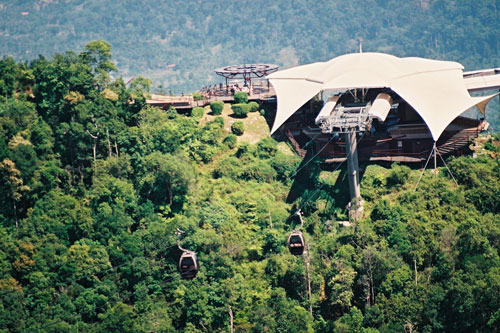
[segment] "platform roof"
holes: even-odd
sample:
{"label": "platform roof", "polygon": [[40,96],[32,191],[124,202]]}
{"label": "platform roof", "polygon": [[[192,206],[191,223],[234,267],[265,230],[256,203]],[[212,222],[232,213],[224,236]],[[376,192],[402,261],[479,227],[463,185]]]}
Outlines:
{"label": "platform roof", "polygon": [[463,77],[463,66],[457,62],[433,60],[414,57],[403,58],[381,53],[354,53],[340,56],[326,62],[318,62],[279,71],[267,76],[276,91],[277,99],[277,114],[271,132],[275,131],[294,113],[304,104],[314,96],[324,90],[345,90],[359,88],[390,88],[412,106],[420,115],[427,125],[434,140],[436,141],[451,121],[468,109],[494,96],[471,97],[465,85]]}
{"label": "platform roof", "polygon": [[271,64],[245,64],[243,65],[236,65],[228,66],[216,69],[215,73],[226,78],[227,79],[240,78],[247,79],[245,78],[259,77],[257,78],[263,77],[277,71],[279,66]]}

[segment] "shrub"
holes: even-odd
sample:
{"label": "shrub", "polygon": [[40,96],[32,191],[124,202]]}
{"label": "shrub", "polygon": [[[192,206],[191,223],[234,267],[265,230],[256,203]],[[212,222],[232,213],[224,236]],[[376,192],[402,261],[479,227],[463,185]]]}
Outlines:
{"label": "shrub", "polygon": [[197,162],[207,163],[211,162],[214,156],[220,151],[220,147],[211,143],[204,143],[198,140],[194,140],[194,141],[190,143],[188,151],[191,158]]}
{"label": "shrub", "polygon": [[241,172],[238,178],[245,180],[255,180],[261,182],[268,182],[273,181],[277,174],[275,170],[266,162],[261,160],[259,160],[248,163],[242,167]]}
{"label": "shrub", "polygon": [[248,142],[242,142],[238,147],[237,152],[236,150],[235,156],[238,158],[252,158],[255,150],[254,146],[249,144]]}
{"label": "shrub", "polygon": [[244,125],[242,121],[236,121],[231,125],[231,129],[232,133],[238,136],[242,135],[244,132]]}
{"label": "shrub", "polygon": [[248,104],[250,108],[250,112],[253,112],[258,111],[259,107],[259,104],[257,102],[253,101],[251,102],[248,103]]}
{"label": "shrub", "polygon": [[275,155],[277,151],[277,145],[278,143],[274,139],[265,137],[257,143],[257,155],[261,158],[269,158]]}
{"label": "shrub", "polygon": [[176,119],[178,116],[179,115],[175,107],[171,106],[170,106],[166,112],[168,119]]}
{"label": "shrub", "polygon": [[200,107],[196,107],[192,109],[191,113],[191,117],[197,118],[201,118],[203,116],[204,112],[204,108]]}
{"label": "shrub", "polygon": [[234,134],[229,134],[223,141],[228,147],[228,148],[232,149],[236,147],[237,141],[237,136]]}
{"label": "shrub", "polygon": [[220,101],[214,101],[210,103],[210,107],[213,114],[215,115],[219,115],[222,113],[224,106],[224,102]]}
{"label": "shrub", "polygon": [[276,170],[277,174],[277,179],[285,183],[291,180],[291,176],[295,173],[299,165],[301,160],[298,156],[294,154],[292,155],[288,155],[278,152],[274,157],[271,162],[271,166]]}
{"label": "shrub", "polygon": [[222,129],[224,126],[224,122],[225,124],[224,118],[221,116],[217,116],[214,120],[213,122],[216,124],[218,124]]}
{"label": "shrub", "polygon": [[391,187],[395,187],[399,189],[401,186],[405,184],[409,177],[411,169],[409,167],[395,163],[391,165],[391,171],[388,177],[387,178],[387,186]]}
{"label": "shrub", "polygon": [[250,109],[249,105],[247,104],[239,103],[241,104],[233,104],[232,107],[233,112],[235,116],[241,118],[245,118],[247,115]]}
{"label": "shrub", "polygon": [[247,103],[248,101],[248,96],[247,92],[241,91],[234,93],[234,97],[235,103]]}
{"label": "shrub", "polygon": [[201,132],[199,132],[198,137],[198,138],[201,142],[210,144],[215,145],[220,141],[224,134],[223,127],[220,123],[221,122],[213,121],[208,123],[203,127]]}
{"label": "shrub", "polygon": [[192,92],[193,100],[196,101],[202,100],[204,99],[202,95],[200,95],[202,94],[198,92],[194,92],[193,94]]}
{"label": "shrub", "polygon": [[486,143],[484,147],[487,150],[495,152],[500,152],[500,145],[496,142],[494,142],[499,140],[493,140],[491,137]]}
{"label": "shrub", "polygon": [[215,178],[220,178],[224,176],[234,179],[238,178],[241,172],[243,166],[241,160],[234,156],[230,157],[224,159],[217,163],[211,175]]}
{"label": "shrub", "polygon": [[265,114],[265,110],[263,109],[261,109],[259,113],[260,113],[261,116],[264,116]]}
{"label": "shrub", "polygon": [[495,151],[496,149],[492,142],[491,138],[485,145],[484,148],[487,150],[491,151]]}

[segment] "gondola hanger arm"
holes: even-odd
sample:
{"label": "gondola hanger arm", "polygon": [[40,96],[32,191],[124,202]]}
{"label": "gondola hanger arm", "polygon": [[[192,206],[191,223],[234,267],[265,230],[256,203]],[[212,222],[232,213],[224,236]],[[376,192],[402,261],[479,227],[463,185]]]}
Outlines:
{"label": "gondola hanger arm", "polygon": [[295,215],[299,216],[299,217],[301,224],[300,228],[302,231],[302,229],[304,225],[304,221],[303,221],[301,209],[298,209],[295,214]]}
{"label": "gondola hanger arm", "polygon": [[185,233],[184,231],[178,228],[177,228],[176,232],[177,238],[177,245],[180,250],[184,252],[185,252],[189,251],[181,247],[180,242],[180,236],[184,233]]}

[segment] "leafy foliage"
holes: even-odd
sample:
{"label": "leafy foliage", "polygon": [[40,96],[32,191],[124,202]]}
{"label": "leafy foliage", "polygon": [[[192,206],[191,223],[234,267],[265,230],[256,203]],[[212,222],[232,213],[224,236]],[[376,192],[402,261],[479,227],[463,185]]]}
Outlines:
{"label": "leafy foliage", "polygon": [[220,115],[222,112],[224,107],[224,103],[221,101],[212,101],[210,104],[210,106],[211,110],[214,115]]}
{"label": "leafy foliage", "polygon": [[[448,161],[458,186],[444,173],[424,174],[417,190],[413,187],[421,171],[394,163],[389,169],[376,165],[366,165],[361,188],[365,203],[365,216],[352,226],[338,223],[346,219],[342,170],[335,170],[318,160],[303,160],[270,137],[251,145],[228,131],[221,116],[209,122],[178,113],[174,108],[164,110],[144,105],[151,84],[147,78],[137,78],[127,87],[121,78],[112,80],[110,51],[104,42],[97,41],[80,54],[69,52],[23,65],[4,57],[1,68],[4,99],[0,105],[0,240],[0,330],[12,332],[45,331],[217,332],[230,330],[231,317],[235,332],[311,332],[496,331],[499,325],[500,237],[500,161],[489,145],[487,153],[475,159],[465,156]],[[181,252],[177,246],[178,230],[185,231],[179,239],[181,246],[196,252],[201,266],[196,280],[182,281],[176,269]],[[301,208],[308,256],[293,257],[285,244],[290,231],[299,228],[297,209]]]}
{"label": "leafy foliage", "polygon": [[241,121],[236,121],[231,125],[231,129],[232,133],[238,136],[239,136],[243,135],[244,131],[244,123]]}
{"label": "leafy foliage", "polygon": [[229,134],[224,140],[223,142],[228,146],[228,148],[232,149],[236,147],[237,143],[237,135],[233,134]]}
{"label": "leafy foliage", "polygon": [[204,108],[200,107],[194,107],[191,112],[191,116],[195,118],[201,118],[204,114]]}
{"label": "leafy foliage", "polygon": [[234,93],[234,99],[235,103],[240,104],[246,104],[248,101],[248,93],[244,91],[239,91]]}
{"label": "leafy foliage", "polygon": [[244,103],[239,103],[241,104],[233,104],[231,107],[235,117],[240,118],[245,118],[250,110],[250,106],[248,104]]}
{"label": "leafy foliage", "polygon": [[257,102],[253,101],[249,102],[248,104],[250,108],[250,112],[255,112],[259,110],[259,104]]}

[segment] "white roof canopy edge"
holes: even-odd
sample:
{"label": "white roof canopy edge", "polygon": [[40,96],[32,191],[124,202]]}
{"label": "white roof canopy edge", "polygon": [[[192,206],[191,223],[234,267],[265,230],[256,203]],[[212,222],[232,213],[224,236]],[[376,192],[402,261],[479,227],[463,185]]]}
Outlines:
{"label": "white roof canopy edge", "polygon": [[381,53],[357,53],[339,56],[327,62],[319,62],[278,71],[267,77],[275,89],[277,98],[277,111],[271,134],[275,132],[287,119],[309,100],[321,91],[330,89],[345,90],[356,88],[390,88],[410,104],[426,123],[434,140],[438,139],[447,126],[458,116],[473,106],[483,103],[495,95],[476,97],[471,97],[466,88],[463,77],[463,66],[457,62],[433,60],[415,57],[401,58]]}

